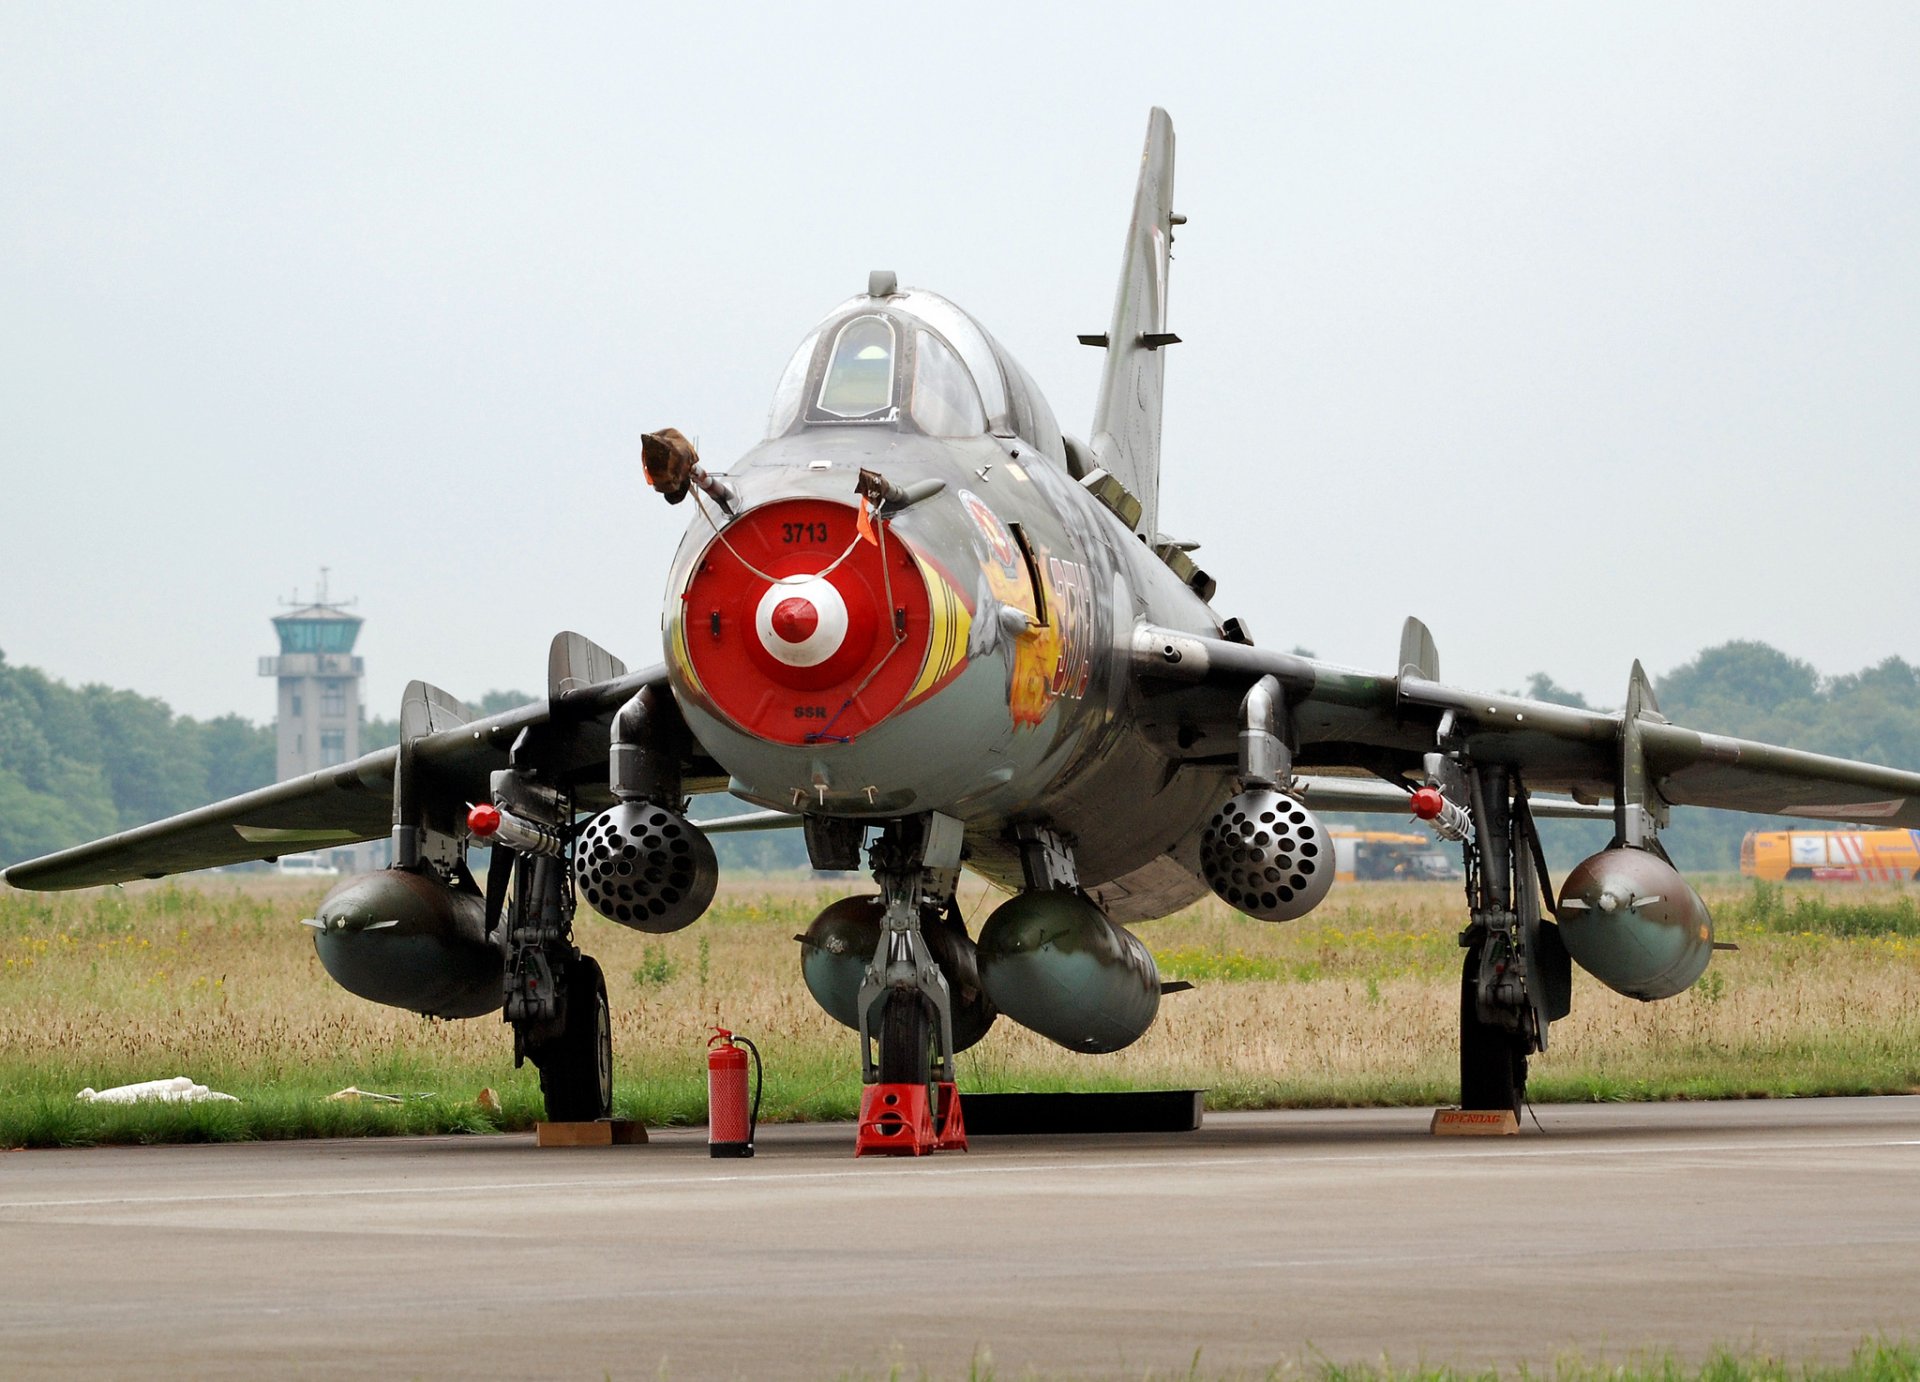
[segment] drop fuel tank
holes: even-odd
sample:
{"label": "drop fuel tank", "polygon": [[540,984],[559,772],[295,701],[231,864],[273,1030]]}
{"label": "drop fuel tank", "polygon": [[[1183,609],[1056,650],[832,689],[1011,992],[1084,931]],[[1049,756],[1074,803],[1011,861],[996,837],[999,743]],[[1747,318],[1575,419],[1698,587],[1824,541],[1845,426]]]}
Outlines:
{"label": "drop fuel tank", "polygon": [[1085,896],[1069,891],[1031,890],[1015,895],[994,912],[981,931],[978,948],[981,982],[994,1005],[1013,1020],[1073,1051],[1106,1054],[1128,1046],[1148,1029],[1157,1014],[1161,992],[1157,966],[1142,941],[1112,921]]}
{"label": "drop fuel tank", "polygon": [[1704,971],[1713,951],[1712,919],[1703,901],[1670,863],[1646,850],[1624,847],[1605,850],[1576,865],[1563,884],[1557,915],[1566,949],[1574,960],[1609,987],[1629,997],[1652,1000],[1675,996],[1690,987]]}
{"label": "drop fuel tank", "polygon": [[390,868],[344,881],[329,892],[306,924],[314,928],[315,951],[330,976],[345,989],[370,1001],[440,1017],[472,1017],[495,1011],[502,1006],[504,961],[500,944],[484,935],[485,900],[469,878],[451,886],[429,872]]}

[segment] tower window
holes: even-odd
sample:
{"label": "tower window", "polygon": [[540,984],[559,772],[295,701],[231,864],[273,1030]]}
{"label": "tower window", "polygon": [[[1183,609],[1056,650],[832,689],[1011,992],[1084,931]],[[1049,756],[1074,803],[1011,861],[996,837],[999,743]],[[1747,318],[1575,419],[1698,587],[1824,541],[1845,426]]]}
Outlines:
{"label": "tower window", "polygon": [[322,690],[321,715],[331,717],[344,717],[346,713],[346,695],[344,683],[336,681],[323,684]]}
{"label": "tower window", "polygon": [[290,716],[296,719],[300,718],[304,715],[302,694],[296,691],[290,694]]}

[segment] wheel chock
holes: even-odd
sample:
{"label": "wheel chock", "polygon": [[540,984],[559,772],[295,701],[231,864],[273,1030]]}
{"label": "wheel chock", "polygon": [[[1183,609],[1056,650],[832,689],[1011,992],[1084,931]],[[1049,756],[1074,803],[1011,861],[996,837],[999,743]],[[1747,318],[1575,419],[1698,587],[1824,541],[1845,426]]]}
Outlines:
{"label": "wheel chock", "polygon": [[619,1118],[579,1122],[537,1122],[535,1126],[536,1147],[541,1147],[625,1146],[645,1144],[648,1140],[644,1124]]}
{"label": "wheel chock", "polygon": [[856,1157],[872,1154],[918,1156],[932,1150],[934,1138],[927,1086],[923,1084],[877,1083],[863,1088],[855,1151]]}
{"label": "wheel chock", "polygon": [[1504,1136],[1517,1135],[1519,1129],[1518,1118],[1510,1109],[1488,1110],[1471,1110],[1455,1108],[1436,1109],[1430,1125],[1430,1134],[1437,1136]]}
{"label": "wheel chock", "polygon": [[926,1084],[876,1083],[863,1090],[855,1150],[856,1157],[868,1155],[922,1155],[941,1150],[965,1150],[967,1146],[958,1093],[951,1082],[934,1086],[937,1108]]}
{"label": "wheel chock", "polygon": [[935,1150],[968,1150],[968,1145],[960,1097],[954,1084],[946,1081],[937,1085],[938,1105],[935,1115]]}

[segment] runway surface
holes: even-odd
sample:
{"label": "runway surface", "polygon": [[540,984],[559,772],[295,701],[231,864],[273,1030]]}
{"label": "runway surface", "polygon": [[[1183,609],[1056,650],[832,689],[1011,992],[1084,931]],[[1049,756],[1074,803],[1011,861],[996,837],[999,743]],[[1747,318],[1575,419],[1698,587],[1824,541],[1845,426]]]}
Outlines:
{"label": "runway surface", "polygon": [[18,1153],[0,1156],[0,1369],[10,1377],[66,1374],[236,1376],[806,1377],[966,1374],[969,1359],[990,1357],[1002,1379],[1033,1369],[1099,1377],[1185,1370],[1198,1350],[1200,1377],[1314,1359],[1538,1366],[1566,1350],[1618,1361],[1647,1346],[1696,1358],[1718,1342],[1804,1359],[1839,1359],[1871,1332],[1920,1340],[1920,1097],[1890,1099],[1545,1108],[1519,1138],[1432,1139],[1424,1110],[1209,1115],[1200,1133],[1128,1137],[976,1139],[973,1151],[923,1160],[852,1160],[848,1125],[765,1129],[754,1161],[710,1161],[699,1130],[659,1132],[646,1147],[537,1150],[526,1135]]}

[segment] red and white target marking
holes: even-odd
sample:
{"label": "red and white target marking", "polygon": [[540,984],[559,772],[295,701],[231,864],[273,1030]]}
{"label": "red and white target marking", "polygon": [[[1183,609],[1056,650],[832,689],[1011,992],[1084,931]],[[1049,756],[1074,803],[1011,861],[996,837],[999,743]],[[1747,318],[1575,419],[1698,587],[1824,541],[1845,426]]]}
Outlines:
{"label": "red and white target marking", "polygon": [[926,660],[932,640],[932,597],[910,546],[891,529],[885,546],[857,539],[858,510],[843,501],[805,498],[777,500],[742,513],[694,561],[682,596],[679,634],[693,679],[676,690],[701,701],[742,729],[772,743],[807,744],[824,734],[838,741],[863,734],[903,706]]}
{"label": "red and white target marking", "polygon": [[815,667],[834,656],[845,642],[849,624],[848,610],[840,591],[826,578],[819,576],[786,577],[771,585],[760,598],[755,615],[755,630],[764,650],[781,663],[794,667]]}

